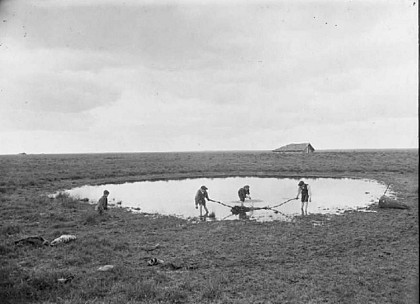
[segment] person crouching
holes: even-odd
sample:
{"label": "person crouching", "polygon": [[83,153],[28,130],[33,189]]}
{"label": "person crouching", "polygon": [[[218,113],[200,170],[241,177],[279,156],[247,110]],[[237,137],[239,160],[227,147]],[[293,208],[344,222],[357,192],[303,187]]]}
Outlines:
{"label": "person crouching", "polygon": [[104,210],[108,210],[108,200],[107,198],[109,194],[109,192],[108,190],[104,190],[103,195],[98,201],[96,208],[99,214],[102,215],[104,211]]}

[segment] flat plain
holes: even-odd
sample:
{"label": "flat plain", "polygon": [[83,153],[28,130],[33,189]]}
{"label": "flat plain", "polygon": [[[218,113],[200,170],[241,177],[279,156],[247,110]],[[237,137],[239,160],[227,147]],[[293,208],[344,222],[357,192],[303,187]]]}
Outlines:
{"label": "flat plain", "polygon": [[[264,151],[156,153],[74,154],[62,155],[0,155],[0,303],[328,303],[418,303],[419,238],[418,219],[418,149],[411,150],[339,151],[318,151],[312,154],[282,154]],[[129,212],[123,208],[112,208],[103,216],[98,215],[91,204],[63,195],[53,199],[47,198],[49,193],[80,186],[140,181],[208,177],[230,177],[235,176],[313,178],[320,177],[373,179],[389,185],[400,201],[408,205],[409,209],[381,209],[374,203],[370,212],[347,211],[344,215],[319,215],[297,216],[290,222],[277,221],[264,223],[242,220],[208,222],[189,221],[173,217]],[[66,234],[77,235],[75,241],[51,247],[36,243],[15,242],[31,236],[40,236],[49,241]],[[163,260],[160,264],[149,266],[147,262],[152,258]],[[114,265],[110,271],[98,271],[103,265]],[[191,189],[192,199],[196,189]]]}

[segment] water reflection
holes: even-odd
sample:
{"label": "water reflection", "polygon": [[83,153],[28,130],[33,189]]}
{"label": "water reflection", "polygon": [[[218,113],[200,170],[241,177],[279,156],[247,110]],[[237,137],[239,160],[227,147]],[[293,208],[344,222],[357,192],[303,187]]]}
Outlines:
{"label": "water reflection", "polygon": [[[194,197],[198,189],[203,185],[207,185],[209,197],[217,202],[207,202],[207,207],[216,220],[227,219],[238,219],[239,216],[260,221],[283,220],[290,220],[292,216],[301,214],[301,200],[294,200],[297,194],[297,179],[278,178],[234,177],[232,178],[207,178],[161,181],[149,181],[120,184],[112,184],[97,186],[85,186],[68,190],[70,195],[82,198],[89,198],[90,201],[95,202],[100,198],[104,189],[110,191],[109,199],[110,205],[120,203],[122,207],[140,208],[141,212],[174,215],[185,218],[199,216],[199,212],[195,207]],[[311,186],[312,194],[312,200],[308,206],[308,213],[339,213],[349,209],[364,208],[379,198],[386,191],[386,186],[372,180],[346,179],[319,178],[303,180]],[[232,213],[231,207],[241,206],[237,192],[243,185],[250,185],[250,194],[253,200],[245,200],[244,206],[249,209],[245,212]],[[269,208],[278,205],[273,209]]]}

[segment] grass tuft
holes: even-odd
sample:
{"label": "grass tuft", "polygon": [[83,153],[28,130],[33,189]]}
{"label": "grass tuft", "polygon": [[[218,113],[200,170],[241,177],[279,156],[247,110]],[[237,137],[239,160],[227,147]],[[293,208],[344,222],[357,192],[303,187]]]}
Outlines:
{"label": "grass tuft", "polygon": [[13,252],[13,248],[10,246],[6,244],[0,244],[0,254],[1,256],[5,256],[10,253]]}
{"label": "grass tuft", "polygon": [[21,226],[11,224],[13,225],[8,225],[4,227],[1,228],[0,233],[3,235],[12,235],[20,233],[22,230]]}
{"label": "grass tuft", "polygon": [[162,294],[157,297],[158,302],[169,303],[186,303],[188,296],[186,292],[178,289],[179,288],[172,288],[174,289],[165,290]]}
{"label": "grass tuft", "polygon": [[207,300],[215,300],[221,297],[223,289],[223,285],[226,283],[226,279],[223,277],[219,275],[214,275],[209,279],[207,284],[206,284],[202,293],[202,299]]}
{"label": "grass tuft", "polygon": [[113,249],[116,251],[125,251],[129,249],[129,247],[130,247],[128,242],[121,241],[117,241],[116,243],[112,245]]}
{"label": "grass tuft", "polygon": [[155,282],[151,281],[147,280],[149,281],[143,281],[137,282],[134,284],[128,285],[126,290],[125,291],[129,300],[132,301],[132,300],[137,301],[151,300],[155,299],[158,294],[158,289]]}
{"label": "grass tuft", "polygon": [[55,197],[55,199],[60,200],[64,200],[69,198],[71,196],[68,193],[64,192],[59,192]]}
{"label": "grass tuft", "polygon": [[50,200],[48,197],[44,196],[40,196],[36,198],[33,201],[33,202],[35,205],[44,206],[48,205]]}
{"label": "grass tuft", "polygon": [[82,220],[83,225],[87,225],[90,226],[97,225],[99,221],[98,220],[98,215],[95,213],[90,213],[86,215],[85,215],[83,219]]}

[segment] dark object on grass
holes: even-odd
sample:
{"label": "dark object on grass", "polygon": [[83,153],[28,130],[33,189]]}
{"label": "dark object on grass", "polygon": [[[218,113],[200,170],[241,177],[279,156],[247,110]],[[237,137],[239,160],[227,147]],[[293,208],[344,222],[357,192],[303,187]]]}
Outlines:
{"label": "dark object on grass", "polygon": [[163,268],[174,271],[179,270],[194,270],[198,268],[198,266],[196,265],[192,265],[186,264],[186,265],[178,263],[170,262],[163,265],[162,266]]}
{"label": "dark object on grass", "polygon": [[183,266],[178,264],[172,263],[168,263],[164,265],[166,269],[167,267],[170,270],[179,270],[183,268]]}
{"label": "dark object on grass", "polygon": [[147,262],[148,266],[154,266],[159,264],[163,264],[164,262],[165,261],[155,258],[150,258]]}
{"label": "dark object on grass", "polygon": [[379,200],[379,208],[401,209],[408,209],[409,207],[403,203],[399,202],[396,200],[383,195]]}
{"label": "dark object on grass", "polygon": [[15,245],[31,245],[40,247],[43,246],[47,246],[51,244],[47,241],[47,240],[40,236],[32,236],[28,237],[15,241]]}

